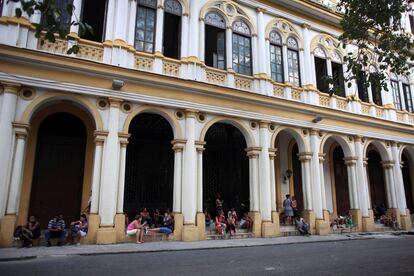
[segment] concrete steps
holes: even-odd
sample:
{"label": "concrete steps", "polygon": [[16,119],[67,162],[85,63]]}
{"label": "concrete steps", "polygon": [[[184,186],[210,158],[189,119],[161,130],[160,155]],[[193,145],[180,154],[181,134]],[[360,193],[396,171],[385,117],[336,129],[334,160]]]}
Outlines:
{"label": "concrete steps", "polygon": [[[247,229],[236,228],[236,233],[230,238],[233,239],[240,239],[253,238],[254,236],[254,234],[250,232],[247,231]],[[209,227],[207,227],[206,230],[206,240],[217,240],[221,239],[221,236],[217,233],[216,229]],[[231,237],[228,235],[226,235],[226,239],[228,239]]]}
{"label": "concrete steps", "polygon": [[295,226],[289,225],[281,225],[280,228],[280,232],[282,237],[295,236],[300,236],[300,232],[297,230]]}

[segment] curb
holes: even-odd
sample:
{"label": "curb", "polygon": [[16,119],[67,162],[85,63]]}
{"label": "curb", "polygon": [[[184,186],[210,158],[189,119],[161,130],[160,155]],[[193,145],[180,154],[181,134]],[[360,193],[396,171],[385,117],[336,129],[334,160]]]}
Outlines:
{"label": "curb", "polygon": [[4,258],[0,258],[0,262],[6,262],[15,261],[19,261],[35,259],[38,257],[35,255],[32,256],[28,256],[16,257]]}

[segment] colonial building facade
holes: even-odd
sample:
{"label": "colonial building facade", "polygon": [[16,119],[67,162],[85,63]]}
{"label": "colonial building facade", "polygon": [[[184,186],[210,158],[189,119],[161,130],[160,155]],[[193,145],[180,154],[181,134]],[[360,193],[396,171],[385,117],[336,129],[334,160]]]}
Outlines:
{"label": "colonial building facade", "polygon": [[[315,234],[329,233],[329,221],[334,217],[351,213],[360,231],[373,231],[375,227],[372,208],[384,204],[397,218],[404,229],[411,229],[410,212],[414,212],[414,90],[412,77],[390,74],[391,92],[353,82],[350,88],[344,84],[344,55],[355,52],[355,47],[339,48],[338,43],[340,14],[335,10],[335,1],[285,0],[237,0],[123,0],[91,1],[73,0],[76,8],[72,20],[63,12],[61,22],[70,28],[70,39],[42,43],[35,37],[33,23],[42,23],[40,14],[17,18],[14,13],[19,1],[2,1],[0,23],[0,149],[0,246],[11,246],[14,227],[25,222],[30,214],[37,214],[43,227],[56,213],[63,213],[67,223],[88,208],[90,227],[87,241],[93,243],[112,243],[124,241],[125,217],[132,218],[141,207],[164,210],[170,207],[175,215],[174,239],[188,241],[205,239],[205,209],[214,212],[216,193],[221,193],[225,208],[248,209],[254,223],[253,231],[256,237],[272,237],[280,235],[280,215],[285,194],[295,195],[303,215],[310,223]],[[78,27],[66,23],[80,18],[94,27],[94,33],[80,37]],[[329,87],[324,81],[326,76],[332,76],[340,93],[329,96]],[[74,44],[79,45],[79,53],[68,55],[67,51]],[[411,31],[410,15],[406,15],[407,31]],[[56,1],[63,7],[67,1]],[[376,70],[374,65],[365,70]]]}

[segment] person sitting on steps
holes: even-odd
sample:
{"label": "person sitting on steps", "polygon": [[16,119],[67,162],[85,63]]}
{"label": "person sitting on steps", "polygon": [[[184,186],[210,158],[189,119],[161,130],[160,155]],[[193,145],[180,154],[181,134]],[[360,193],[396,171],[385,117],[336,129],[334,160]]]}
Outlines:
{"label": "person sitting on steps", "polygon": [[146,223],[141,223],[142,219],[141,215],[136,215],[134,220],[128,225],[127,230],[127,235],[132,236],[136,235],[136,243],[139,244],[144,243],[143,237],[144,233],[144,225],[145,227]]}
{"label": "person sitting on steps", "polygon": [[71,223],[71,228],[70,243],[73,243],[73,239],[76,238],[76,245],[80,245],[80,241],[81,237],[85,237],[87,235],[88,231],[88,222],[86,214],[82,214],[80,217],[80,219]]}
{"label": "person sitting on steps", "polygon": [[58,246],[62,245],[65,239],[66,235],[65,223],[63,219],[63,215],[61,214],[57,214],[54,218],[50,220],[48,224],[48,228],[45,233],[45,238],[47,242],[47,246],[50,247],[51,245],[50,239],[53,238],[58,238],[59,240],[57,244]]}
{"label": "person sitting on steps", "polygon": [[154,233],[160,233],[168,235],[174,232],[174,217],[172,214],[168,214],[170,215],[170,219],[168,221],[164,222],[164,226],[163,227],[153,228],[145,228],[145,233],[151,232]]}

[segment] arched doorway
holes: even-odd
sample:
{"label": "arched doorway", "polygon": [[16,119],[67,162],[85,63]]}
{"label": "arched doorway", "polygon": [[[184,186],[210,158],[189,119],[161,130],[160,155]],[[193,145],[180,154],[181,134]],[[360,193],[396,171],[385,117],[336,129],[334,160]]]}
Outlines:
{"label": "arched doorway", "polygon": [[231,125],[223,123],[214,123],[208,130],[205,136],[205,150],[203,154],[203,208],[208,210],[213,215],[217,214],[215,204],[216,194],[219,193],[224,201],[223,208],[226,211],[234,207],[240,216],[244,212],[249,211],[249,161],[245,151],[246,146],[246,142],[244,137],[240,130]]}
{"label": "arched doorway", "polygon": [[299,144],[295,143],[292,148],[291,153],[292,171],[293,187],[293,191],[289,192],[296,198],[298,211],[300,212],[304,210],[303,194],[302,177],[302,169],[301,162],[298,157],[299,151],[298,145]]}
{"label": "arched doorway", "polygon": [[344,153],[340,145],[338,145],[333,149],[331,158],[332,162],[332,168],[334,184],[335,191],[336,207],[336,211],[337,215],[343,216],[348,215],[350,208],[350,202],[348,182],[348,178],[347,167],[344,161]]}
{"label": "arched doorway", "polygon": [[82,120],[76,116],[70,113],[60,112],[47,116],[40,124],[38,131],[30,200],[29,214],[37,215],[42,228],[46,227],[49,219],[58,213],[63,214],[64,218],[67,223],[78,219],[81,211],[82,190],[83,186],[87,135],[87,130]]}
{"label": "arched doorway", "polygon": [[172,209],[173,189],[174,153],[172,149],[173,131],[168,121],[163,117],[157,114],[145,113],[141,113],[132,120],[129,127],[130,138],[127,146],[126,159],[124,203],[124,211],[131,220],[138,212],[141,208],[145,207],[151,212],[158,208],[162,212],[168,208]]}
{"label": "arched doorway", "polygon": [[410,211],[411,215],[412,214],[414,213],[413,190],[414,172],[414,168],[412,160],[406,152],[405,150],[402,155],[402,160],[401,160],[403,164],[402,171],[404,186],[406,201],[407,207]]}
{"label": "arched doorway", "polygon": [[371,203],[372,207],[377,206],[377,207],[382,205],[387,206],[386,196],[385,189],[385,181],[384,170],[381,163],[382,160],[380,155],[376,149],[372,147],[368,149],[368,155],[367,153],[368,163],[368,178],[369,182]]}

